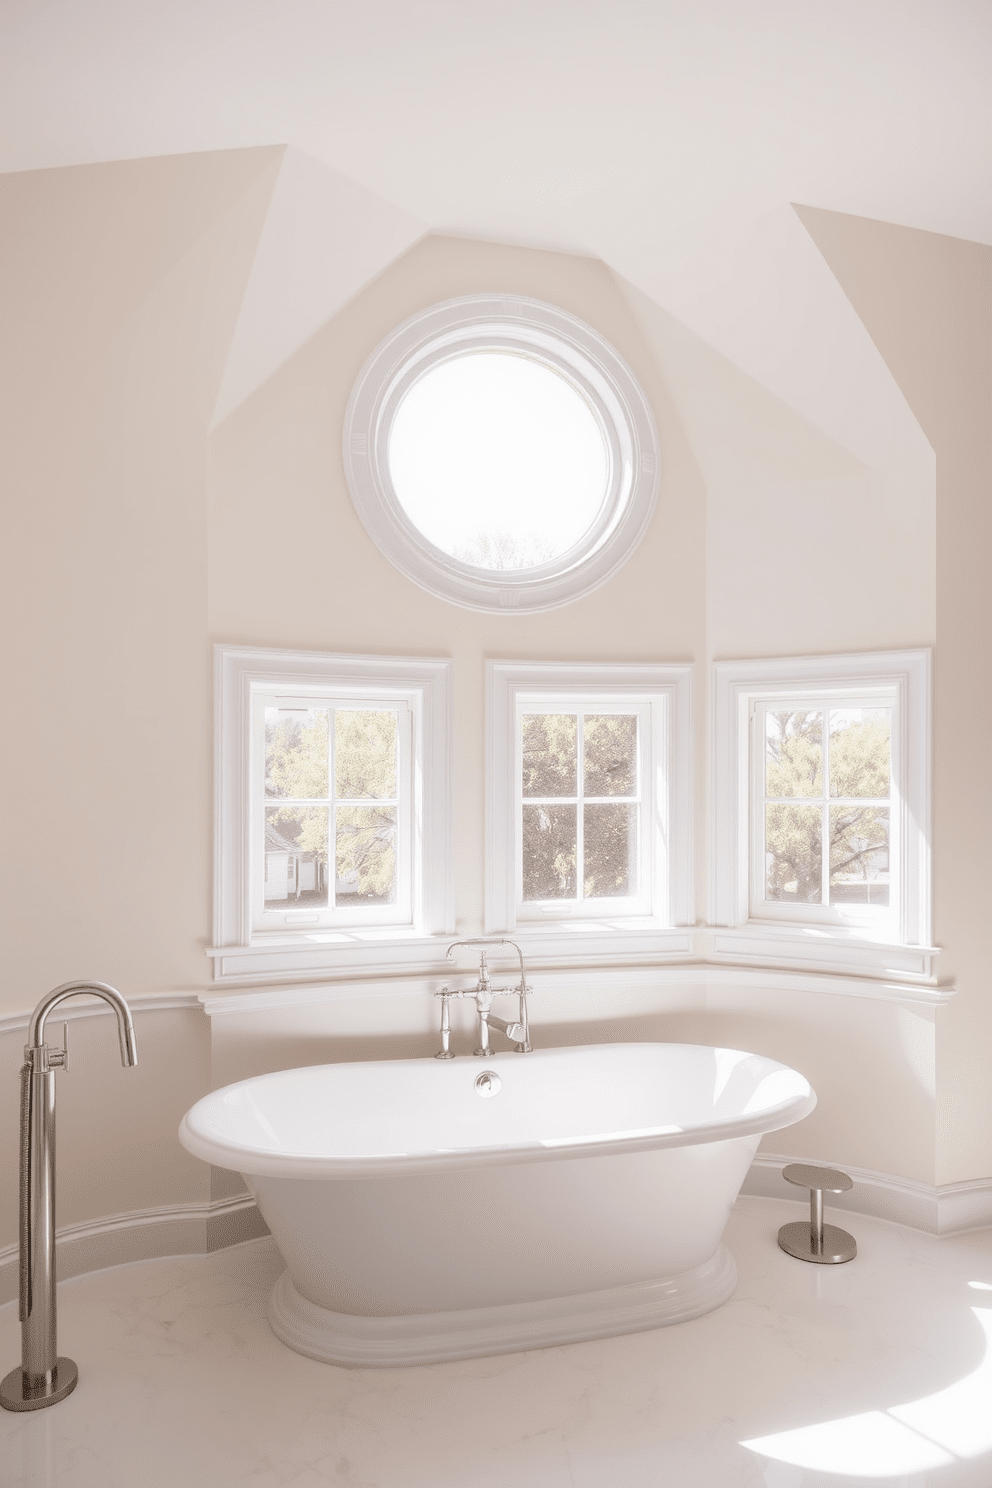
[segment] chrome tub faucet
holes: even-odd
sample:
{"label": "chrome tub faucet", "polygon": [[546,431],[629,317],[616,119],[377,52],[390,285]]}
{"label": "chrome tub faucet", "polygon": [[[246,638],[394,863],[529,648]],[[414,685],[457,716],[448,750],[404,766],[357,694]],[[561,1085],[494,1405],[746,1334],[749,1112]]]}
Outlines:
{"label": "chrome tub faucet", "polygon": [[[450,1049],[449,998],[471,996],[475,999],[478,1017],[478,1045],[473,1052],[478,1056],[490,1055],[490,1029],[498,1029],[513,1044],[516,1052],[531,1052],[527,1000],[530,989],[526,982],[522,952],[516,943],[502,939],[480,939],[455,941],[446,950],[446,959],[451,960],[456,949],[463,946],[480,947],[480,963],[478,980],[474,989],[450,990],[446,985],[434,994],[442,999],[441,1024],[442,1048],[435,1057],[445,1059],[454,1057]],[[516,952],[519,962],[520,980],[516,986],[494,987],[490,979],[487,953],[491,949],[510,945]],[[518,1018],[514,1021],[505,1020],[493,1014],[491,1010],[494,997],[508,994],[518,996]]]}
{"label": "chrome tub faucet", "polygon": [[45,1024],[48,1014],[65,999],[79,993],[93,993],[109,1003],[116,1013],[122,1063],[125,1068],[138,1064],[131,1012],[122,996],[111,985],[94,982],[72,982],[56,988],[39,1003],[31,1019],[21,1075],[20,1176],[20,1319],[22,1326],[22,1364],[0,1381],[0,1405],[11,1411],[26,1411],[50,1406],[65,1398],[75,1387],[79,1374],[74,1361],[57,1355],[55,1217],[55,1069],[68,1070],[67,1024],[63,1026],[63,1047],[45,1043]]}

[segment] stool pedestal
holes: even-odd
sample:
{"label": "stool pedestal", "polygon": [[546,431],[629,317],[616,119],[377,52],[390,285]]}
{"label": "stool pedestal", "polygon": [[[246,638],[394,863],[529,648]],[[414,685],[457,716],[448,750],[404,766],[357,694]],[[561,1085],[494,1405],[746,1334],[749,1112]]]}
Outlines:
{"label": "stool pedestal", "polygon": [[783,1171],[783,1176],[788,1182],[810,1189],[810,1221],[792,1222],[781,1227],[778,1233],[778,1245],[787,1253],[799,1259],[816,1264],[841,1264],[851,1260],[858,1254],[855,1238],[841,1228],[823,1222],[823,1194],[844,1192],[852,1188],[853,1183],[849,1176],[837,1170],[812,1165],[790,1164]]}

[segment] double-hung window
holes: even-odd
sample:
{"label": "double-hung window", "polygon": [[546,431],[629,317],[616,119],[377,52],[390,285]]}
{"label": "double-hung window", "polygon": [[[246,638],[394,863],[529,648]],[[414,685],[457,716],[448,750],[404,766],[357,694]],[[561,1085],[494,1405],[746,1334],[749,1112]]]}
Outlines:
{"label": "double-hung window", "polygon": [[262,782],[253,806],[253,930],[325,926],[412,925],[413,831],[412,710],[405,698],[372,702],[368,697],[319,698],[258,693],[253,718],[253,780]]}
{"label": "double-hung window", "polygon": [[713,921],[715,953],[827,969],[925,977],[930,976],[930,714],[929,652],[906,651],[847,656],[722,663],[716,665]]}
{"label": "double-hung window", "polygon": [[437,939],[453,929],[449,848],[449,662],[402,658],[342,656],[249,649],[218,646],[216,819],[215,980],[274,980],[323,971],[414,969],[437,960]]}
{"label": "double-hung window", "polygon": [[691,911],[690,779],[691,671],[689,667],[512,663],[488,663],[487,931],[534,937],[550,956],[554,938],[575,948],[579,936],[585,954],[639,952],[685,954]]}

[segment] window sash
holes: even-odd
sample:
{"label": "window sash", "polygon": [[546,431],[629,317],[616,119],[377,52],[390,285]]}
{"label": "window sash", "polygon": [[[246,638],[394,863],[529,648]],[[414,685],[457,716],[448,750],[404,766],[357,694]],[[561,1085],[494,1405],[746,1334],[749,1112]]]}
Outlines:
{"label": "window sash", "polygon": [[[517,694],[514,730],[514,877],[515,916],[519,921],[544,922],[560,919],[649,916],[660,887],[654,883],[657,856],[654,847],[650,805],[659,800],[660,774],[653,759],[660,746],[661,720],[650,702],[576,694],[552,699]],[[523,813],[525,806],[574,806],[576,811],[576,892],[573,896],[524,900]],[[636,808],[636,849],[637,893],[623,896],[585,896],[582,891],[585,875],[584,842],[584,806],[603,804],[631,805]],[[535,714],[577,718],[577,792],[567,796],[523,796],[523,718]],[[628,715],[637,718],[637,790],[624,796],[591,796],[584,793],[583,719],[594,716]]]}
{"label": "window sash", "polygon": [[[764,694],[751,700],[749,712],[749,917],[754,920],[870,927],[897,936],[901,918],[903,893],[902,846],[905,828],[903,803],[906,792],[901,788],[903,745],[898,693],[894,686],[875,689]],[[889,810],[889,903],[885,905],[830,904],[830,809],[844,806],[875,807]],[[890,791],[886,797],[831,796],[829,792],[830,710],[884,707],[890,716]],[[786,805],[819,809],[821,816],[821,902],[784,902],[766,898],[766,806]],[[822,734],[823,768],[819,795],[784,797],[767,793],[766,714],[785,711],[819,713],[823,716]]]}
{"label": "window sash", "polygon": [[[289,694],[256,690],[252,696],[250,793],[251,839],[250,877],[253,932],[311,930],[329,927],[350,928],[379,926],[406,927],[413,925],[414,869],[414,710],[406,698],[367,694],[314,692]],[[290,906],[282,901],[265,899],[266,870],[265,811],[274,807],[326,808],[328,812],[327,858],[328,906]],[[354,806],[396,808],[396,892],[392,904],[338,906],[335,902],[337,847],[336,823],[338,810]],[[265,709],[328,711],[328,795],[319,797],[272,797],[265,794]],[[340,711],[389,712],[397,717],[397,794],[387,799],[342,797],[335,794],[335,714]]]}

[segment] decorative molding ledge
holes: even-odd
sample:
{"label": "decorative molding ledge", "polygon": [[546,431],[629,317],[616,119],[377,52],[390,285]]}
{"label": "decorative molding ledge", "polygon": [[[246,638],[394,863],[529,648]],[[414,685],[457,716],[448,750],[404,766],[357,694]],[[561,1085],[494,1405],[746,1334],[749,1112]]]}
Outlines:
{"label": "decorative molding ledge", "polygon": [[[58,1230],[56,1239],[57,1275],[60,1281],[108,1267],[167,1256],[205,1254],[269,1234],[252,1197],[247,1194],[205,1204],[174,1205],[152,1208],[70,1225]],[[0,1250],[0,1305],[18,1296],[18,1247],[15,1243]]]}
{"label": "decorative molding ledge", "polygon": [[[695,961],[550,968],[528,966],[528,981],[538,992],[587,992],[599,987],[609,991],[719,987],[848,996],[904,1004],[937,1007],[947,1004],[957,990],[952,986],[757,967]],[[208,1017],[268,1011],[278,1008],[386,998],[429,998],[442,985],[469,985],[473,979],[468,969],[451,968],[446,975],[334,981],[200,994],[199,999]]]}
{"label": "decorative molding ledge", "polygon": [[[127,996],[127,1003],[133,1014],[191,1008],[198,1009],[202,998],[197,992],[170,993]],[[108,1003],[97,997],[85,1000],[81,995],[59,1005],[55,1021],[60,1022],[113,1014],[113,1010]],[[30,1008],[0,1015],[0,1035],[13,1032],[26,1032],[34,1009]]]}
{"label": "decorative molding ledge", "polygon": [[[540,988],[553,992],[586,991],[602,985],[612,990],[712,986],[849,996],[899,1003],[938,1007],[948,1003],[957,989],[952,986],[765,967],[745,966],[696,959],[660,962],[647,959],[635,964],[543,967],[536,957],[537,970],[527,977]],[[443,983],[471,982],[471,974],[464,969],[448,968],[441,975],[380,977],[273,985],[271,981],[254,989],[253,983],[226,991],[160,993],[127,998],[133,1014],[200,1008],[209,1016],[342,1001],[429,997]],[[59,1006],[59,1021],[110,1015],[111,1010],[103,1000],[79,997]],[[0,1014],[0,1035],[26,1032],[33,1008]]]}
{"label": "decorative molding ledge", "polygon": [[[825,1197],[825,1206],[889,1221],[943,1237],[992,1226],[992,1178],[937,1187],[855,1167],[849,1164],[823,1161],[823,1166],[839,1166],[853,1178],[854,1187],[845,1193]],[[822,1159],[804,1158],[759,1152],[753,1161],[741,1190],[744,1195],[797,1201],[797,1189],[781,1177],[783,1166],[798,1161],[819,1165]]]}

